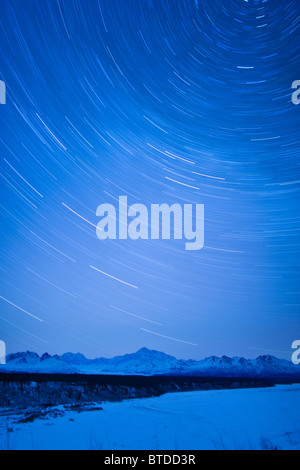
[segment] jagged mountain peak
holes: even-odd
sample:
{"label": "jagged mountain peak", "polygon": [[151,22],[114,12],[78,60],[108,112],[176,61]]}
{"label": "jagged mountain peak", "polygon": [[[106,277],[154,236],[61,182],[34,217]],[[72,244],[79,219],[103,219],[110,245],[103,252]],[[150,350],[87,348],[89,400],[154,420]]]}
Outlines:
{"label": "jagged mountain peak", "polygon": [[31,351],[27,351],[25,352],[21,352],[10,354],[7,357],[7,362],[11,361],[22,360],[39,360],[40,358],[40,356],[36,353]]}
{"label": "jagged mountain peak", "polygon": [[73,353],[67,352],[69,353],[66,353],[61,356],[60,357],[61,360],[68,363],[79,364],[84,364],[90,361],[81,353]]}

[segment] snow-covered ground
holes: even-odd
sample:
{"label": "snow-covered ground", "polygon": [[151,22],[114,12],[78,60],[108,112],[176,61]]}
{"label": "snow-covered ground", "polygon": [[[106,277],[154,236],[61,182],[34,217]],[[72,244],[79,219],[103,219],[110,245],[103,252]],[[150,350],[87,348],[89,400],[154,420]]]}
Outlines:
{"label": "snow-covered ground", "polygon": [[121,403],[103,403],[103,411],[65,412],[63,416],[46,420],[36,420],[32,423],[20,424],[13,423],[14,415],[6,416],[0,412],[0,448],[41,450],[46,449],[92,449],[115,450],[186,450],[209,449],[260,449],[265,448],[300,449],[300,384],[263,389],[223,390],[167,394],[161,397],[126,401]]}

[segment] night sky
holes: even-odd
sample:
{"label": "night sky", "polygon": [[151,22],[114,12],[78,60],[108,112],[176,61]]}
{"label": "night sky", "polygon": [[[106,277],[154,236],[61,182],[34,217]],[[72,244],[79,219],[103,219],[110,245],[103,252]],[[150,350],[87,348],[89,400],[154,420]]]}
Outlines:
{"label": "night sky", "polygon": [[[299,150],[300,108],[292,103],[292,83],[300,78],[300,0],[1,0],[0,27],[0,78],[7,86],[7,104],[0,106],[1,243],[0,248],[0,338],[6,342],[8,352],[28,350],[44,353],[80,352],[91,358],[131,353],[142,347],[160,350],[177,357],[199,359],[211,355],[256,357],[262,353],[290,359],[292,342],[300,337],[300,237],[300,167]],[[127,196],[129,204],[205,204],[205,247],[200,251],[185,251],[183,240],[99,240],[96,235],[96,208],[103,203],[117,204],[118,196]]]}

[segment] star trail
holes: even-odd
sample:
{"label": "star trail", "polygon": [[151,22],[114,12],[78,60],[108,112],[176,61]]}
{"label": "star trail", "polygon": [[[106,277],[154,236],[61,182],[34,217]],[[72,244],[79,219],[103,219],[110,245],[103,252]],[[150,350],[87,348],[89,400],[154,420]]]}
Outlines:
{"label": "star trail", "polygon": [[[6,89],[6,104],[0,105],[1,246],[0,339],[6,343],[8,352],[28,350],[44,353],[80,352],[91,358],[129,353],[143,347],[160,350],[178,357],[199,359],[211,355],[255,357],[267,351],[283,358],[291,358],[291,345],[300,333],[300,237],[299,193],[300,189],[300,106],[296,105],[294,84],[300,80],[300,3],[296,0],[2,0],[0,19],[0,79]],[[184,251],[181,240],[99,240],[96,234],[98,205],[116,203],[120,196],[127,196],[129,204],[205,204],[205,244],[201,251]]]}

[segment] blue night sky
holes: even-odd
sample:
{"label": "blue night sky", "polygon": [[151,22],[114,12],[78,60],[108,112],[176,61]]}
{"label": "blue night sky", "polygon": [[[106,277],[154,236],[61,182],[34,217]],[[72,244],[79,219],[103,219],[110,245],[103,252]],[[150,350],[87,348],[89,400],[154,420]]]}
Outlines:
{"label": "blue night sky", "polygon": [[[160,350],[177,357],[199,359],[211,355],[244,356],[250,358],[267,353],[286,358],[291,358],[291,343],[300,337],[299,238],[300,143],[299,138],[300,108],[292,103],[292,83],[300,78],[300,2],[294,0],[1,0],[0,29],[0,78],[7,86],[7,104],[0,106],[1,245],[0,338],[6,342],[8,352],[31,350],[40,353],[81,352],[90,358],[131,353],[142,347]],[[202,251],[185,251],[182,240],[98,240],[95,227],[100,220],[95,216],[98,205],[106,203],[116,204],[119,196],[127,196],[129,204],[205,204],[205,245]]]}

